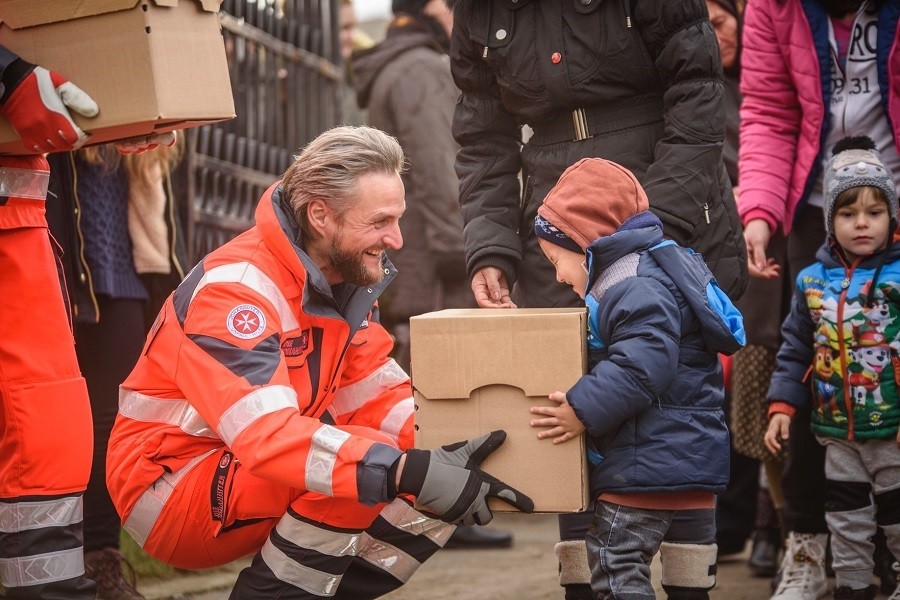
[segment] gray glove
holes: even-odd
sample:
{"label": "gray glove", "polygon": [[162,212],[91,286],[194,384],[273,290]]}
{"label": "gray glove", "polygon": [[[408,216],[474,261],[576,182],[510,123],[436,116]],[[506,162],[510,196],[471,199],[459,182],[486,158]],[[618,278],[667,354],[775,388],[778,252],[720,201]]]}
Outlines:
{"label": "gray glove", "polygon": [[433,450],[408,449],[398,491],[416,496],[417,505],[432,513],[445,522],[470,525],[475,524],[483,525],[490,522],[493,516],[487,504],[487,498],[492,497],[501,499],[521,511],[532,512],[535,506],[530,498],[494,477],[480,470],[479,465],[506,440],[506,433],[500,429],[472,440],[459,442]]}

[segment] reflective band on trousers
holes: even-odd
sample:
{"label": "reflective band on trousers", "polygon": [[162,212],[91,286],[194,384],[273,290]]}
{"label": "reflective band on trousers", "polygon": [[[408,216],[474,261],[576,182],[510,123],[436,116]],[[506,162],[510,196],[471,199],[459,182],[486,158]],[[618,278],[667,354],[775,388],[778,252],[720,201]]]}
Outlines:
{"label": "reflective band on trousers", "polygon": [[412,534],[425,536],[440,547],[444,546],[449,539],[456,527],[455,526],[427,516],[417,510],[406,502],[398,498],[389,504],[381,511],[380,516],[397,528]]}
{"label": "reflective band on trousers", "polygon": [[[320,528],[315,525],[295,518],[287,513],[279,521],[275,529],[279,536],[292,545],[334,557],[357,556],[378,567],[404,583],[408,581],[421,565],[419,561],[396,546],[376,538],[365,532],[349,533]],[[273,544],[270,537],[261,550],[262,558],[279,580],[319,596],[333,596],[342,578],[301,564],[291,558]],[[382,510],[381,516],[399,530],[416,535],[424,535],[442,548],[456,527],[424,515],[402,500],[396,499]]]}
{"label": "reflective band on trousers", "polygon": [[206,457],[218,451],[220,449],[213,449],[190,460],[184,467],[173,473],[165,473],[153,483],[149,489],[140,496],[123,526],[139,546],[143,547],[159,516],[178,482]]}
{"label": "reflective band on trousers", "polygon": [[49,527],[62,527],[83,521],[83,502],[81,496],[71,497],[40,501],[24,501],[9,503],[0,503],[0,532],[12,533]]}
{"label": "reflective band on trousers", "polygon": [[242,284],[266,298],[278,312],[282,331],[288,331],[297,328],[299,324],[286,298],[272,279],[256,266],[248,262],[242,262],[217,266],[206,272],[200,280],[191,297],[191,302],[206,285],[217,283],[238,283]]}
{"label": "reflective band on trousers", "polygon": [[307,490],[318,492],[330,496],[334,496],[332,475],[338,452],[343,443],[349,438],[350,434],[329,425],[323,425],[312,435],[311,446],[307,459],[305,475],[305,486]]}
{"label": "reflective band on trousers", "polygon": [[329,574],[300,564],[289,557],[272,543],[270,537],[263,546],[260,552],[262,559],[279,580],[318,596],[327,597],[333,596],[337,590],[343,576]]}
{"label": "reflective band on trousers", "polygon": [[83,547],[29,556],[0,559],[0,581],[7,590],[12,588],[45,584],[77,577],[84,573],[83,556]]}
{"label": "reflective band on trousers", "polygon": [[419,561],[395,546],[365,534],[366,540],[363,547],[358,556],[377,567],[389,573],[400,581],[406,583],[418,569],[422,565]]}
{"label": "reflective band on trousers", "polygon": [[287,541],[299,547],[317,551],[317,552],[331,556],[354,556],[358,553],[360,542],[364,535],[362,532],[354,533],[348,533],[319,528],[312,524],[297,519],[286,513],[276,526],[277,533]]}
{"label": "reflective band on trousers", "polygon": [[393,359],[389,359],[385,364],[363,379],[339,389],[335,395],[331,407],[338,416],[352,412],[359,409],[368,401],[376,397],[385,390],[397,384],[408,380],[409,376]]}
{"label": "reflective band on trousers", "polygon": [[252,423],[265,415],[287,408],[299,410],[296,391],[289,386],[271,385],[253,391],[236,402],[223,413],[217,428],[220,437],[229,447],[233,445],[235,438]]}
{"label": "reflective band on trousers", "polygon": [[[396,499],[382,510],[380,516],[398,529],[411,534],[425,536],[440,547],[444,546],[454,531],[456,526],[426,516],[401,499]],[[366,539],[361,545],[359,557],[389,573],[400,581],[407,582],[421,565],[419,561],[396,546],[365,534]]]}
{"label": "reflective band on trousers", "polygon": [[178,427],[186,433],[192,435],[213,438],[219,438],[217,434],[199,414],[190,403],[183,399],[158,398],[140,393],[120,386],[119,397],[119,413],[126,417],[137,421],[167,424]]}

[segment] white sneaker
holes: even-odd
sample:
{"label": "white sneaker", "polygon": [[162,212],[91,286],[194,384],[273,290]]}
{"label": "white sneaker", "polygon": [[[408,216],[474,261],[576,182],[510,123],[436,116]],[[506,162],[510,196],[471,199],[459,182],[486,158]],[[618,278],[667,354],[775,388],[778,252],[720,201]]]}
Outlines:
{"label": "white sneaker", "polygon": [[[888,600],[900,600],[900,581],[898,584],[894,592],[888,598]],[[894,562],[892,566],[893,570],[900,575],[900,562]]]}
{"label": "white sneaker", "polygon": [[804,534],[789,532],[784,557],[781,564],[780,581],[770,600],[816,600],[827,594],[828,584],[824,564],[827,536],[823,534]]}

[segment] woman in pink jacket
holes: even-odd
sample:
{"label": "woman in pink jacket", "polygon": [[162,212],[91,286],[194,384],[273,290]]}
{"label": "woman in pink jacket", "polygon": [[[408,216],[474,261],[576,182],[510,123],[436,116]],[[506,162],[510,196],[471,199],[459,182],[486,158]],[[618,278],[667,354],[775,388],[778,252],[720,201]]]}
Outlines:
{"label": "woman in pink jacket", "polygon": [[[815,252],[825,239],[822,211],[822,167],[836,141],[847,135],[867,135],[873,138],[891,169],[900,168],[897,142],[900,131],[900,54],[896,50],[900,0],[756,0],[748,3],[744,27],[741,88],[744,98],[741,111],[739,212],[744,226],[751,274],[782,291],[782,299],[789,298],[795,274],[814,260]],[[823,451],[809,432],[809,413],[797,416],[792,423],[782,482],[785,500],[783,527],[789,534],[781,578],[772,600],[814,600],[828,589],[823,562],[826,533],[823,502],[840,500],[828,497],[822,472]],[[780,342],[780,317],[769,302],[756,307],[759,314],[748,314],[748,344],[776,350]]]}

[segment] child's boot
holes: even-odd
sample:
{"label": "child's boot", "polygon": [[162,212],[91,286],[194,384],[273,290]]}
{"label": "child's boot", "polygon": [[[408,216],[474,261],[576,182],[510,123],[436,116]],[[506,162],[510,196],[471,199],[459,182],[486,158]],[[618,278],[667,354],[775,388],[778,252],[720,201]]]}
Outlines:
{"label": "child's boot", "polygon": [[660,558],[662,566],[662,585],[669,600],[708,600],[710,591],[715,585],[717,549],[716,544],[687,544],[663,542],[660,547]]}
{"label": "child's boot", "polygon": [[869,587],[862,589],[855,590],[847,586],[834,587],[833,596],[835,600],[874,600],[878,592],[878,587],[874,585],[870,585]]}
{"label": "child's boot", "polygon": [[566,540],[556,544],[555,549],[559,563],[559,576],[560,584],[565,590],[565,600],[589,600],[593,598],[590,586],[591,573],[588,563],[586,542],[582,540]]}

